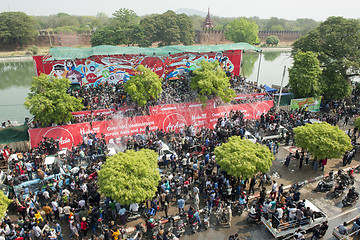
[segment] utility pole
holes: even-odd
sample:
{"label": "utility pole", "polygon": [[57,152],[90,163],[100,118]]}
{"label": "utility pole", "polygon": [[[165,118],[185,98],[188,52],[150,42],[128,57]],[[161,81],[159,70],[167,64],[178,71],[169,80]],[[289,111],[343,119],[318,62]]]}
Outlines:
{"label": "utility pole", "polygon": [[276,111],[279,111],[280,101],[281,101],[282,91],[284,78],[286,71],[286,66],[284,66],[283,74],[281,84],[279,96],[278,100],[277,109]]}
{"label": "utility pole", "polygon": [[260,56],[258,68],[257,77],[257,82],[256,80],[257,83],[257,87],[258,85],[259,77],[260,67],[262,55],[262,52],[260,52]]}

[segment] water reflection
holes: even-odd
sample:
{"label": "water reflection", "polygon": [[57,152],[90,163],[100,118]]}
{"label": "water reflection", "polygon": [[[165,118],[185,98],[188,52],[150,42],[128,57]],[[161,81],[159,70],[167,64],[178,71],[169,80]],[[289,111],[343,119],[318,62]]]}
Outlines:
{"label": "water reflection", "polygon": [[33,62],[31,61],[27,61],[23,62],[8,62],[0,63],[0,89],[7,89],[13,87],[30,87],[32,81],[32,77],[36,74]]}
{"label": "water reflection", "polygon": [[264,52],[263,54],[265,62],[266,61],[273,61],[281,55],[281,52]]}
{"label": "water reflection", "polygon": [[241,70],[241,75],[247,77],[251,75],[253,73],[255,64],[257,61],[259,57],[259,53],[245,53],[243,56]]}

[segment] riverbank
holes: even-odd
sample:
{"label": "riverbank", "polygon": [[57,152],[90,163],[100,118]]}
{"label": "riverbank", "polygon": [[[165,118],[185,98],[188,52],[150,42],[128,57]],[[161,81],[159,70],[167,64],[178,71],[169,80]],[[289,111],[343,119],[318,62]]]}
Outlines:
{"label": "riverbank", "polygon": [[263,53],[264,52],[291,52],[292,50],[292,48],[290,47],[261,47]]}

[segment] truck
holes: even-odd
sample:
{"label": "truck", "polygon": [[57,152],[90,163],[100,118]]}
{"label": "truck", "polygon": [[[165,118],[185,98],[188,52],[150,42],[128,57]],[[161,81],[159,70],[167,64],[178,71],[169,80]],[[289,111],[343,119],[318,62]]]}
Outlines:
{"label": "truck", "polygon": [[265,216],[261,216],[261,221],[270,232],[275,239],[288,239],[292,237],[298,229],[305,231],[309,230],[321,225],[325,221],[327,221],[327,217],[325,213],[308,200],[305,200],[305,208],[309,207],[314,213],[314,220],[307,218],[305,218],[299,222],[297,220],[284,222],[281,221],[274,216],[270,218],[265,218]]}

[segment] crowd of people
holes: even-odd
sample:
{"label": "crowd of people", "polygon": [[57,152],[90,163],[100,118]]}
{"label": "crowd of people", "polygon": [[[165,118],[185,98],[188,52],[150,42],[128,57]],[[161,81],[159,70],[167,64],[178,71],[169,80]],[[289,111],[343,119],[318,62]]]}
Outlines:
{"label": "crowd of people", "polygon": [[[7,148],[1,149],[1,158],[6,158],[11,173],[6,176],[5,184],[9,187],[9,198],[13,200],[8,213],[19,213],[19,220],[15,221],[7,216],[0,227],[0,239],[45,239],[82,238],[118,239],[125,234],[123,229],[127,224],[126,215],[130,211],[147,213],[146,226],[148,235],[156,235],[156,239],[168,239],[169,232],[155,232],[154,216],[163,210],[165,217],[169,216],[169,207],[176,206],[180,215],[184,212],[190,222],[203,223],[200,209],[206,209],[210,214],[214,214],[226,204],[236,203],[242,205],[255,215],[260,213],[279,221],[310,219],[314,214],[303,206],[299,192],[283,192],[283,186],[273,182],[270,195],[266,195],[266,174],[248,179],[239,179],[229,176],[218,167],[214,158],[214,149],[230,137],[236,135],[243,137],[247,130],[255,134],[264,134],[277,130],[282,126],[288,130],[284,144],[290,144],[292,139],[292,129],[305,123],[310,119],[315,119],[336,125],[340,120],[355,113],[354,109],[338,104],[336,108],[330,107],[331,111],[319,113],[310,113],[306,111],[272,111],[261,115],[260,119],[247,120],[241,111],[232,111],[218,119],[214,129],[203,128],[197,129],[192,126],[186,126],[178,132],[151,131],[147,129],[145,133],[113,139],[113,143],[121,145],[126,149],[135,149],[148,148],[159,152],[165,143],[174,151],[168,159],[165,155],[158,159],[164,173],[155,196],[144,203],[135,203],[129,206],[122,206],[109,198],[102,199],[97,190],[96,180],[97,172],[106,159],[107,145],[104,135],[84,134],[82,143],[74,147],[62,156],[59,155],[60,162],[56,162],[50,165],[45,164],[46,156],[60,152],[58,139],[44,138],[38,147],[26,152],[14,151]],[[253,193],[259,180],[260,198],[255,205],[248,206],[247,197]],[[111,104],[125,99],[119,96],[113,103],[102,91],[103,98],[96,105]],[[21,184],[33,179],[38,180],[38,185],[34,188]],[[276,155],[278,144],[268,141],[267,145]],[[80,95],[93,99],[93,95],[87,90]],[[228,222],[231,223],[231,212],[228,211]],[[106,89],[116,92],[110,85]],[[353,131],[352,138],[356,137]],[[91,106],[90,100],[87,106]]]}
{"label": "crowd of people", "polygon": [[[126,94],[123,82],[116,83],[116,84],[105,82],[101,84],[93,86],[81,85],[78,89],[74,88],[68,90],[68,94],[81,99],[84,106],[83,111],[89,111],[91,114],[82,114],[78,116],[75,115],[72,121],[67,124],[77,123],[99,121],[122,117],[130,117],[148,115],[150,114],[149,107],[157,105],[191,102],[192,101],[196,101],[197,95],[197,91],[191,90],[190,83],[190,76],[187,75],[175,80],[163,80],[162,87],[162,92],[159,98],[155,100],[149,100],[145,107],[139,107],[131,100],[130,96]],[[237,95],[264,93],[264,87],[251,82],[247,82],[245,78],[233,76],[230,78],[231,88],[234,89]],[[268,92],[265,96],[249,96],[245,98],[234,99],[230,104],[241,104],[273,99],[273,96]],[[31,128],[42,127],[35,119],[29,123]],[[95,111],[102,109],[111,109],[113,112],[101,113],[95,113]],[[217,105],[224,105],[222,101],[217,100]]]}

